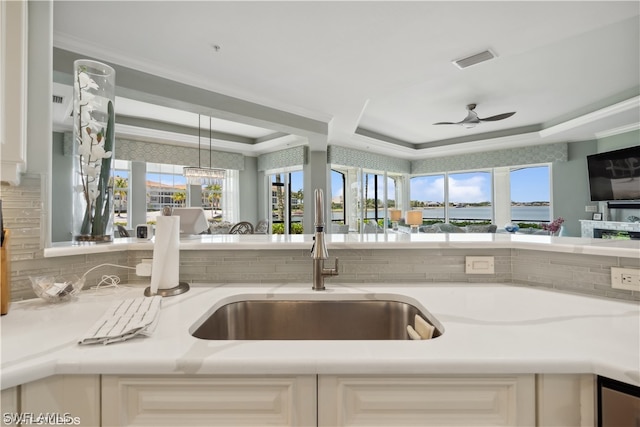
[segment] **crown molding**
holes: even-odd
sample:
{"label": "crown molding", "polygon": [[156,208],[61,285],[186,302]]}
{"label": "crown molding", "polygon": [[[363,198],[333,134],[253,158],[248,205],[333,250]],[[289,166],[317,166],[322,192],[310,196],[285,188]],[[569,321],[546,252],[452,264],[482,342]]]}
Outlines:
{"label": "crown molding", "polygon": [[638,123],[631,124],[623,126],[608,130],[596,133],[595,135],[597,139],[601,139],[621,134],[640,130],[640,122]]}
{"label": "crown molding", "polygon": [[585,126],[599,120],[605,119],[612,116],[623,113],[630,110],[640,108],[640,95],[626,100],[581,116],[564,122],[544,129],[539,132],[541,137],[543,138],[569,131],[582,126]]}

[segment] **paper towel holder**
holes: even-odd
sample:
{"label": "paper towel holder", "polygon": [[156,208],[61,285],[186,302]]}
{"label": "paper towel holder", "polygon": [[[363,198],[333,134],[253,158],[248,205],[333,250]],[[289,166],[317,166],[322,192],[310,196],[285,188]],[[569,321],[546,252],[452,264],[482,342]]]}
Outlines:
{"label": "paper towel holder", "polygon": [[[167,289],[158,289],[156,295],[163,296],[161,297],[166,297],[178,295],[187,292],[190,288],[189,284],[185,282],[180,282],[177,286]],[[150,286],[144,289],[144,296],[148,297],[155,295],[151,293],[151,288]]]}
{"label": "paper towel holder", "polygon": [[[151,286],[145,288],[144,292],[144,296],[148,297],[152,296],[157,295],[164,297],[175,296],[187,292],[190,288],[189,283],[179,281],[177,286],[171,288],[165,289],[158,289],[156,293],[152,294],[151,290]],[[162,216],[172,216],[172,207],[168,206],[164,206],[162,209]]]}

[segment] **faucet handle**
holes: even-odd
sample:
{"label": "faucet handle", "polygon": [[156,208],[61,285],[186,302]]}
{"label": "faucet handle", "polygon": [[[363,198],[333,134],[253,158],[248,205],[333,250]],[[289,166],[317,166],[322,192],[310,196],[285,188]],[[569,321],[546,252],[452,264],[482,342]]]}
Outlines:
{"label": "faucet handle", "polygon": [[334,268],[323,268],[323,274],[329,276],[336,276],[340,273],[338,273],[339,263],[337,256],[335,259],[335,264]]}

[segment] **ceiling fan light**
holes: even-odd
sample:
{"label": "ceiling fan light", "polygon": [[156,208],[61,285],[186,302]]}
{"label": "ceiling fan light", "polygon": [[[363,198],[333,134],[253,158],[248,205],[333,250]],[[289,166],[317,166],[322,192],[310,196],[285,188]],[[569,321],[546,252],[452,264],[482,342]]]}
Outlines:
{"label": "ceiling fan light", "polygon": [[474,128],[476,127],[477,123],[471,122],[464,122],[460,124],[465,128],[469,129]]}

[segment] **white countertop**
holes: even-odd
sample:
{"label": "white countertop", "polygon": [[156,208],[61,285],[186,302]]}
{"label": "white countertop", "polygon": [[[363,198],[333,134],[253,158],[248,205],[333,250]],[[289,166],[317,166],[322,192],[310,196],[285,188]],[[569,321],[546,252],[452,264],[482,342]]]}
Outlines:
{"label": "white countertop", "polygon": [[[571,295],[545,290],[493,284],[401,285],[394,287],[372,285],[344,286],[332,282],[325,293],[312,291],[309,284],[260,287],[254,285],[194,286],[185,294],[164,299],[159,324],[153,336],[107,345],[79,346],[77,341],[115,299],[142,295],[143,287],[123,287],[115,293],[84,291],[77,301],[58,305],[49,305],[38,299],[13,303],[8,314],[0,319],[1,347],[0,385],[3,389],[56,374],[467,374],[592,373],[640,386],[640,308],[638,304]],[[248,294],[269,298],[297,295],[304,298],[345,298],[354,294],[387,294],[400,295],[401,300],[414,299],[418,307],[428,310],[444,327],[444,334],[436,339],[425,341],[208,341],[192,337],[188,329],[210,310]]]}
{"label": "white countertop", "polygon": [[[326,234],[327,249],[390,249],[394,248],[413,249],[472,248],[521,249],[622,257],[640,257],[640,240],[618,240],[547,236],[541,235],[489,233],[434,233],[402,234],[388,233],[359,235],[361,234]],[[180,250],[267,250],[310,249],[313,243],[313,234],[303,235],[200,235],[180,240]],[[52,247],[44,250],[44,257],[52,257],[134,250],[153,250],[153,241],[131,238],[116,238],[113,243],[87,244],[75,244],[71,242],[54,243]]]}

